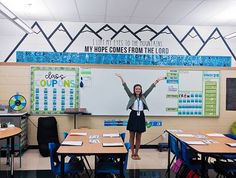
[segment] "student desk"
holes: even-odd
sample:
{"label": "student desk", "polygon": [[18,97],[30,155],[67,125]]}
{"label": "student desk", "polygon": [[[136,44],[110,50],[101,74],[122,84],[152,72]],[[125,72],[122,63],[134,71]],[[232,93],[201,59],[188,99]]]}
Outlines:
{"label": "student desk", "polygon": [[[236,154],[236,147],[231,147],[225,144],[226,143],[236,143],[236,140],[234,140],[225,136],[221,137],[217,136],[209,136],[205,134],[211,133],[215,133],[217,132],[207,131],[198,131],[182,130],[182,132],[180,132],[172,130],[167,130],[168,134],[173,136],[179,141],[184,141],[182,142],[189,141],[204,141],[211,140],[215,142],[216,143],[211,143],[200,145],[188,144],[186,143],[190,148],[194,150],[201,155],[201,171],[202,177],[207,177],[207,167],[206,169],[207,158],[215,154],[219,155],[228,154]],[[168,168],[167,166],[168,172],[168,177],[170,177],[170,149],[168,151]],[[193,137],[190,137],[178,136],[178,134],[193,134]],[[169,148],[170,148],[170,143],[168,138],[168,142]],[[204,136],[204,138],[199,138],[199,136]]]}
{"label": "student desk", "polygon": [[[81,141],[83,142],[82,146],[60,146],[57,152],[61,157],[61,174],[63,178],[64,176],[64,165],[65,157],[68,155],[72,155],[70,154],[81,156],[92,155],[96,156],[97,155],[101,155],[112,154],[116,155],[120,157],[120,171],[122,176],[123,174],[123,160],[125,159],[125,155],[127,152],[125,146],[117,147],[103,147],[102,143],[108,143],[123,142],[121,138],[122,137],[112,137],[114,138],[108,137],[104,138],[103,135],[105,133],[118,133],[118,131],[113,129],[108,129],[104,130],[100,129],[74,129],[70,131],[70,133],[75,132],[87,133],[87,135],[85,136],[71,136],[69,133],[65,140],[68,141]],[[91,135],[99,135],[98,141],[99,139],[100,143],[89,143],[89,136]]]}
{"label": "student desk", "polygon": [[8,139],[7,140],[11,139],[11,165],[10,163],[11,167],[11,174],[13,177],[14,173],[13,170],[14,172],[14,138],[15,136],[20,134],[22,130],[20,128],[16,127],[11,127],[9,128],[0,128],[0,140],[4,139]]}

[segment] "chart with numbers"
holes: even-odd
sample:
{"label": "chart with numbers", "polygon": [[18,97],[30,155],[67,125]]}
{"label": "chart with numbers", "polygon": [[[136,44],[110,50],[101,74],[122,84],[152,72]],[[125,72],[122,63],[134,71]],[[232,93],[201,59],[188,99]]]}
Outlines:
{"label": "chart with numbers", "polygon": [[79,68],[65,67],[31,67],[31,113],[36,114],[63,114],[66,108],[79,108]]}

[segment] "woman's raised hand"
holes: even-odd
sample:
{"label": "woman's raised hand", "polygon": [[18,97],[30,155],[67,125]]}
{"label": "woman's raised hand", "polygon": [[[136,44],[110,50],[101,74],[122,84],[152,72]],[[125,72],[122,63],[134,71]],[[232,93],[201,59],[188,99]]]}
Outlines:
{"label": "woman's raised hand", "polygon": [[159,79],[158,77],[154,83],[156,85],[159,81],[164,80],[167,78],[165,77],[159,77]]}
{"label": "woman's raised hand", "polygon": [[161,77],[157,79],[158,82],[162,80],[165,80],[167,78],[165,77]]}
{"label": "woman's raised hand", "polygon": [[124,83],[123,76],[122,78],[121,74],[116,73],[115,75],[119,78],[121,79],[122,83]]}

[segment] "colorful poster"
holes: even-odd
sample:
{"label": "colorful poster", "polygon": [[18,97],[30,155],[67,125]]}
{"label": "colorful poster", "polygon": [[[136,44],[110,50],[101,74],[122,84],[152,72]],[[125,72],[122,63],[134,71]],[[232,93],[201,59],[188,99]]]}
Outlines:
{"label": "colorful poster", "polygon": [[63,114],[66,108],[79,108],[79,68],[65,67],[31,67],[31,113],[36,114]]}

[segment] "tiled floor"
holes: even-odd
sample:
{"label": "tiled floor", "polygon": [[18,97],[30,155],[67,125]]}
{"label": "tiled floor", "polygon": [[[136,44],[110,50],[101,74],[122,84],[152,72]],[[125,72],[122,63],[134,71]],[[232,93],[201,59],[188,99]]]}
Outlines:
{"label": "tiled floor", "polygon": [[[140,152],[141,160],[132,160],[131,157],[128,161],[128,169],[166,169],[167,165],[167,152],[160,152],[156,150],[152,149],[141,149]],[[30,149],[25,152],[22,157],[22,165],[20,169],[20,164],[19,159],[17,156],[15,159],[15,169],[18,170],[46,170],[50,169],[50,164],[49,157],[42,157],[37,149]],[[94,156],[86,156],[89,161],[92,168],[93,170],[94,166]],[[3,158],[2,157],[1,162],[2,169],[7,169],[6,165],[3,163],[7,161]]]}
{"label": "tiled floor", "polygon": [[[165,177],[165,172],[167,165],[167,152],[160,152],[154,149],[141,149],[140,152],[141,160],[133,160],[129,157],[128,164],[128,169],[126,177],[131,178],[158,178]],[[15,159],[15,178],[49,178],[53,176],[50,170],[50,164],[49,157],[43,157],[40,155],[38,150],[34,149],[30,149],[25,152],[22,157],[22,165],[20,169],[20,164],[18,156]],[[0,178],[4,178],[9,177],[9,171],[2,171],[5,170],[9,170],[9,166],[6,166],[6,159],[2,157],[1,161],[0,174]],[[87,156],[88,159],[93,170],[94,167],[94,156]],[[215,173],[211,173],[210,178],[216,177]],[[81,177],[88,177],[86,174]]]}

